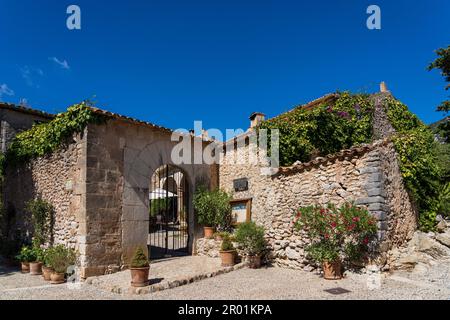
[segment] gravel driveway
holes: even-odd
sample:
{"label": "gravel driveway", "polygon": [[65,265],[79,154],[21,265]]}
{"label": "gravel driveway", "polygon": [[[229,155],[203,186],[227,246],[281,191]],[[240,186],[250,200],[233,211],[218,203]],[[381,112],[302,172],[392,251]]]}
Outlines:
{"label": "gravel driveway", "polygon": [[[324,280],[315,273],[272,267],[257,270],[243,269],[235,271],[176,288],[144,295],[123,295],[115,294],[91,285],[81,284],[79,288],[72,288],[66,284],[60,285],[49,285],[40,278],[21,274],[8,269],[0,268],[0,299],[55,299],[76,300],[115,299],[230,299],[365,299],[442,299],[446,300],[450,298],[450,285],[448,278],[450,262],[434,266],[431,270],[417,273],[397,273],[392,275],[379,277],[375,275],[369,276],[365,274],[350,274],[347,278],[340,281],[330,281]],[[350,292],[336,295],[323,291],[340,287]],[[371,290],[369,284],[373,283],[372,279],[381,280],[381,285]]]}

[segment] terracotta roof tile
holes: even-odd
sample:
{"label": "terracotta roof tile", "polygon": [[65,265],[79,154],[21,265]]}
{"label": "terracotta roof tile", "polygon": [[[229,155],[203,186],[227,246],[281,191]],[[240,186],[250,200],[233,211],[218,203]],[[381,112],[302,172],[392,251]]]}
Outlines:
{"label": "terracotta roof tile", "polygon": [[50,113],[45,112],[40,110],[30,108],[9,103],[1,102],[0,103],[0,109],[6,109],[33,115],[39,116],[44,118],[51,119],[55,117],[55,115]]}

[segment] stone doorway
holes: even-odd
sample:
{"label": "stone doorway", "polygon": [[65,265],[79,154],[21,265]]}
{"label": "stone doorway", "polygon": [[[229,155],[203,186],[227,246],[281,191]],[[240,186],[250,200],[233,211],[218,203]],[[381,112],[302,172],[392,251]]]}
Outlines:
{"label": "stone doorway", "polygon": [[170,257],[187,255],[189,252],[189,211],[190,207],[189,198],[189,185],[186,173],[180,168],[176,166],[167,164],[160,167],[154,172],[151,178],[149,192],[149,228],[148,241],[149,255],[150,259],[158,259]]}

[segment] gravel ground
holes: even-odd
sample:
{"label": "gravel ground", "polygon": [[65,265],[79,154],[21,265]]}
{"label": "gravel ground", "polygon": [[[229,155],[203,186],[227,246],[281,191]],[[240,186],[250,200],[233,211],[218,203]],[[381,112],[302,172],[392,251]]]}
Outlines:
{"label": "gravel ground", "polygon": [[[371,299],[441,299],[448,300],[450,296],[450,284],[449,280],[450,261],[436,265],[426,270],[419,270],[412,273],[402,272],[381,276],[381,286],[370,291],[368,284],[368,275],[350,273],[347,278],[339,281],[327,281],[314,273],[271,267],[257,270],[243,269],[183,286],[145,295],[118,295],[91,285],[83,284],[78,288],[71,289],[67,284],[50,286],[39,277],[35,277],[0,268],[0,299],[62,299],[71,300],[120,299],[214,299],[358,299],[366,300]],[[333,295],[323,290],[337,288],[343,288],[351,292],[338,295]],[[373,275],[369,279],[380,279]]]}

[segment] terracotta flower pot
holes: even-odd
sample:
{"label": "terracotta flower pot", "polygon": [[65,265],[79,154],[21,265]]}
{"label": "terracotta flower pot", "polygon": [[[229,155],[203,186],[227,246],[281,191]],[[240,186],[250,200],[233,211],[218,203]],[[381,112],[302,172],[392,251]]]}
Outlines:
{"label": "terracotta flower pot", "polygon": [[235,265],[235,257],[236,251],[234,250],[230,250],[232,251],[220,251],[220,255],[222,262],[222,266],[227,267]]}
{"label": "terracotta flower pot", "polygon": [[248,266],[253,269],[257,269],[261,267],[261,255],[250,255],[247,257],[249,265]]}
{"label": "terracotta flower pot", "polygon": [[21,262],[21,272],[24,273],[29,273],[30,271],[30,264],[27,262]]}
{"label": "terracotta flower pot", "polygon": [[149,285],[149,278],[148,280],[149,275],[149,271],[150,267],[144,267],[142,268],[130,268],[132,281],[131,282],[131,286],[136,287],[144,287]]}
{"label": "terracotta flower pot", "polygon": [[42,266],[42,274],[45,281],[50,281],[51,279],[51,273],[55,271],[52,268],[44,266]]}
{"label": "terracotta flower pot", "polygon": [[212,227],[204,227],[204,237],[207,239],[212,239],[214,234],[214,228]]}
{"label": "terracotta flower pot", "polygon": [[42,275],[42,263],[40,262],[31,262],[29,263],[30,269],[30,274],[33,275]]}
{"label": "terracotta flower pot", "polygon": [[51,284],[60,284],[65,282],[65,274],[63,273],[58,273],[53,271],[50,276]]}
{"label": "terracotta flower pot", "polygon": [[322,265],[324,273],[324,279],[331,280],[337,280],[342,279],[341,266],[341,262],[339,261],[332,262],[332,263],[325,261]]}

